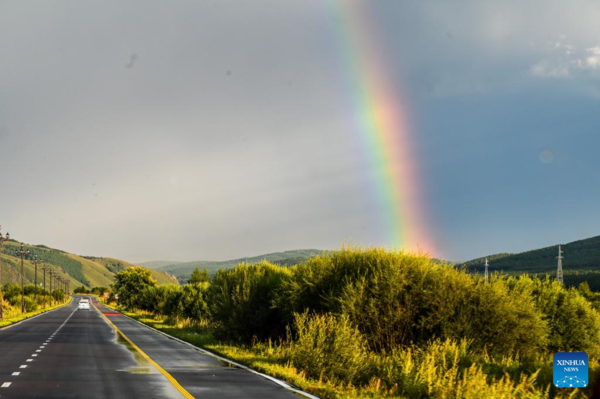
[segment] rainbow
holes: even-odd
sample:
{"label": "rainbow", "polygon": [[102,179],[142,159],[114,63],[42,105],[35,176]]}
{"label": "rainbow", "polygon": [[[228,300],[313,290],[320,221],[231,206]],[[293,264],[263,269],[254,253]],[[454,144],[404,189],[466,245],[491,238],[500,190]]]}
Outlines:
{"label": "rainbow", "polygon": [[411,127],[403,103],[398,96],[398,83],[387,67],[383,50],[378,47],[382,44],[375,36],[375,27],[368,15],[369,2],[363,2],[356,0],[330,0],[331,12],[336,22],[336,34],[341,45],[345,86],[350,88],[350,92],[352,114],[356,116],[356,123],[362,145],[366,150],[367,161],[373,170],[377,206],[381,210],[379,219],[385,228],[386,244],[397,249],[405,249],[433,254],[434,250],[429,234],[421,191],[418,164],[414,154],[415,145]]}

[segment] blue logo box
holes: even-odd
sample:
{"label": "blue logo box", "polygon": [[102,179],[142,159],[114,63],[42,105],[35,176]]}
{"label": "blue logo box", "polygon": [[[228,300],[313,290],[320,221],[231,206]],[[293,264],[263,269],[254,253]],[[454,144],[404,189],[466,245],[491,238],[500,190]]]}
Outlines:
{"label": "blue logo box", "polygon": [[553,381],[555,386],[559,388],[578,388],[587,387],[589,380],[589,374],[588,355],[583,352],[560,352],[553,355]]}

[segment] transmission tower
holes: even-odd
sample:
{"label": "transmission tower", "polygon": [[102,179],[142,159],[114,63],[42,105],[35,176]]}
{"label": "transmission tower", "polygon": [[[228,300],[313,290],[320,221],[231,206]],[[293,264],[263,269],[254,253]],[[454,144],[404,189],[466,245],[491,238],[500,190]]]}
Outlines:
{"label": "transmission tower", "polygon": [[557,281],[561,283],[564,283],[563,278],[562,259],[563,259],[562,253],[564,252],[561,250],[561,246],[559,244],[558,254],[558,258],[557,256],[558,261],[557,276]]}
{"label": "transmission tower", "polygon": [[485,264],[485,282],[488,283],[489,281],[489,276],[488,267],[489,265],[488,260],[486,257]]}

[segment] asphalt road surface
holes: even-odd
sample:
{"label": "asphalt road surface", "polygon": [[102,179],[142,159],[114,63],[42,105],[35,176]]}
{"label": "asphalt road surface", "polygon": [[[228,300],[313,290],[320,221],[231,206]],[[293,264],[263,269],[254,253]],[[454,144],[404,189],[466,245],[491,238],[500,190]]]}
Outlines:
{"label": "asphalt road surface", "polygon": [[[232,367],[214,358],[153,331],[108,309],[96,304],[89,310],[77,310],[78,297],[71,304],[9,328],[0,330],[0,398],[180,398],[192,396],[198,398],[299,398],[299,396],[271,381],[242,369]],[[138,347],[152,360],[147,359],[119,334],[102,316],[101,312]],[[177,383],[184,389],[177,389]]]}

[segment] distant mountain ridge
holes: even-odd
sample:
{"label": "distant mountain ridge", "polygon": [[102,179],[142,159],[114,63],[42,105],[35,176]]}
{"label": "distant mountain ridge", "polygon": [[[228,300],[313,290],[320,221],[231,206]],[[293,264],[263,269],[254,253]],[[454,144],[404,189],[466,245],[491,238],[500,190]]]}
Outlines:
{"label": "distant mountain ridge", "polygon": [[[552,246],[520,253],[517,254],[505,253],[496,254],[487,256],[489,263],[489,271],[517,272],[538,273],[551,273],[556,271],[557,266],[558,244]],[[564,253],[563,265],[563,269],[568,272],[570,270],[600,270],[600,236],[596,236],[591,238],[580,240],[565,244],[560,244]],[[485,256],[473,260],[455,265],[458,267],[464,267],[471,271],[482,272],[484,269]]]}
{"label": "distant mountain ridge", "polygon": [[173,265],[184,263],[185,262],[173,261],[164,260],[160,260],[158,261],[152,261],[139,263],[135,263],[138,265],[149,269],[157,269],[164,266]]}
{"label": "distant mountain ridge", "polygon": [[193,271],[197,268],[201,269],[206,268],[211,276],[215,274],[217,270],[224,269],[233,268],[241,263],[255,264],[265,260],[272,263],[284,266],[298,264],[314,256],[320,255],[326,251],[315,249],[302,249],[298,250],[292,250],[261,255],[257,256],[240,258],[226,261],[199,261],[180,263],[158,267],[156,270],[167,272],[175,276],[181,283],[185,282],[190,278]]}

